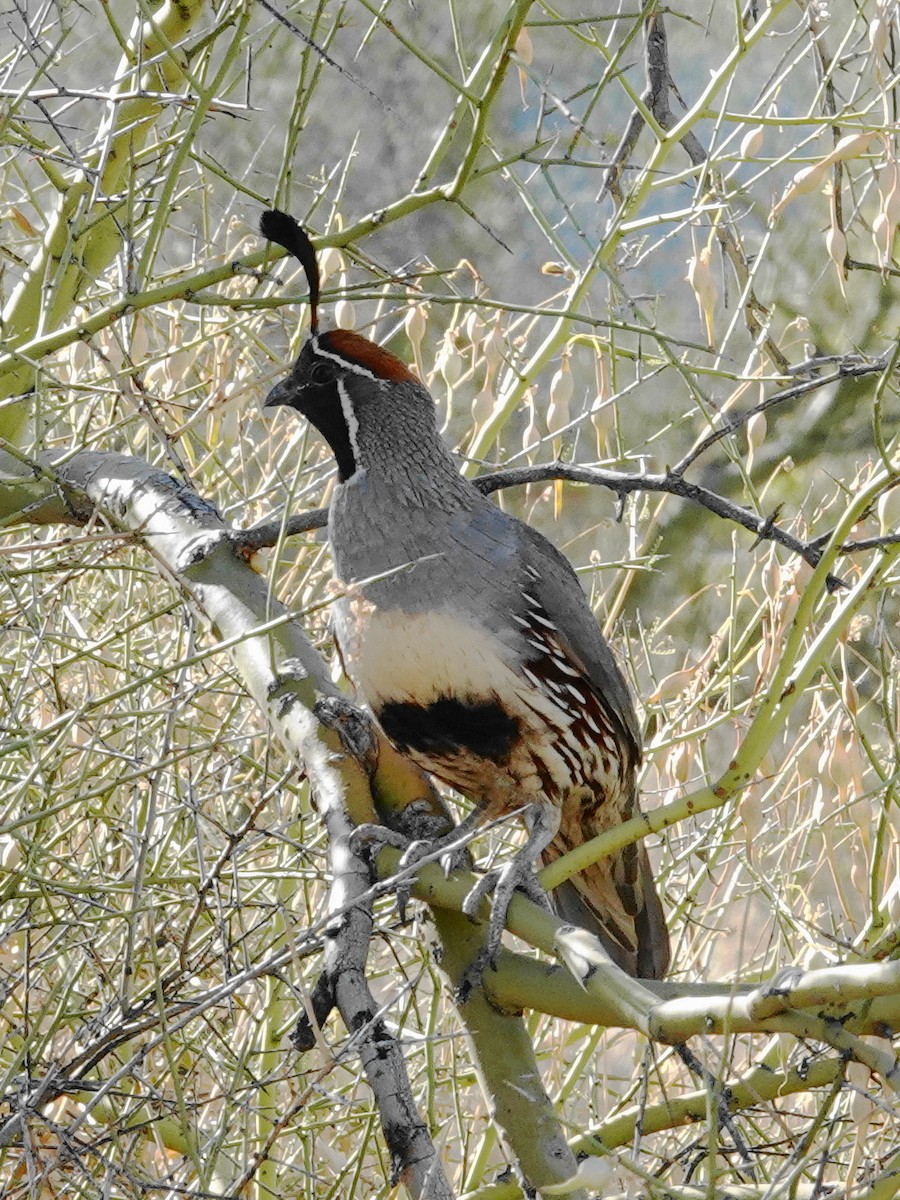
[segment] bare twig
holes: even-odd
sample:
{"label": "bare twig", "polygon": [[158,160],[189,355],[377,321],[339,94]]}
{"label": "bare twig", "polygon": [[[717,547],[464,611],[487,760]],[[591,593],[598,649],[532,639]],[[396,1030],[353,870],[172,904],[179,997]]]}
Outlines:
{"label": "bare twig", "polygon": [[[677,90],[669,65],[667,36],[662,12],[652,12],[645,20],[645,65],[647,85],[641,97],[642,103],[663,130],[670,130],[677,122],[670,105],[670,95]],[[602,200],[608,191],[620,205],[623,199],[619,183],[620,175],[636,144],[646,121],[639,108],[631,113],[624,133],[616,149],[598,200]],[[689,129],[680,140],[692,163],[698,165],[706,160],[706,152],[694,133]]]}
{"label": "bare twig", "polygon": [[[731,417],[691,449],[689,453],[669,471],[675,475],[681,475],[710,447],[746,425],[752,417],[789,401],[816,391],[845,379],[865,377],[874,374],[881,374],[887,369],[892,355],[888,353],[873,361],[866,361],[858,355],[838,356],[838,367],[828,375],[817,375],[775,393],[748,409]],[[820,360],[814,360],[794,369],[795,373],[801,369],[813,373],[820,364]]]}

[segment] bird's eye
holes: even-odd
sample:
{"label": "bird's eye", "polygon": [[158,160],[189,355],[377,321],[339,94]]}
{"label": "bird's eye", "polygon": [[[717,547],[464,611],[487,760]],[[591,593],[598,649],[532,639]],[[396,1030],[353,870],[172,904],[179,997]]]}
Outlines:
{"label": "bird's eye", "polygon": [[333,382],[337,374],[336,365],[327,359],[319,358],[314,361],[310,368],[309,374],[312,382],[317,385],[324,385]]}

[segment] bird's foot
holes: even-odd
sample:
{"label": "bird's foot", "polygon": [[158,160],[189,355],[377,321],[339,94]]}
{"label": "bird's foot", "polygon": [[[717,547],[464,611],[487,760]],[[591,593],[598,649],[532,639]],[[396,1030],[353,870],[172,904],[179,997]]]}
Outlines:
{"label": "bird's foot", "polygon": [[376,853],[387,845],[402,851],[396,873],[400,877],[395,890],[398,917],[404,925],[407,920],[407,908],[417,873],[416,867],[424,862],[438,860],[447,876],[456,869],[471,865],[466,846],[471,835],[460,826],[436,836],[409,837],[405,834],[381,825],[373,824],[362,824],[355,829],[352,836],[355,849],[364,846],[369,854]]}
{"label": "bird's foot", "polygon": [[408,837],[384,825],[373,823],[362,823],[354,828],[350,835],[350,847],[352,852],[356,854],[369,854],[378,853],[382,848],[389,846],[396,849],[405,850],[410,844]]}
{"label": "bird's foot", "polygon": [[528,898],[547,911],[553,911],[547,893],[540,884],[535,873],[532,856],[527,848],[514,856],[506,866],[487,872],[468,893],[462,905],[463,912],[471,919],[476,920],[483,900],[492,894],[486,941],[482,951],[466,971],[458,989],[461,999],[470,994],[472,989],[480,984],[486,966],[495,964],[506,923],[509,906],[516,890],[522,891]]}

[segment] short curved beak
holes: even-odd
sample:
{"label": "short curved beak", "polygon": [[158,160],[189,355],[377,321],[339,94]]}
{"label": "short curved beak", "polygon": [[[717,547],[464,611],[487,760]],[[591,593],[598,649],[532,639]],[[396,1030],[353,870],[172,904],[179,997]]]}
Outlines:
{"label": "short curved beak", "polygon": [[262,408],[267,409],[278,406],[290,405],[295,395],[296,390],[292,385],[291,378],[287,377],[275,385],[268,394]]}

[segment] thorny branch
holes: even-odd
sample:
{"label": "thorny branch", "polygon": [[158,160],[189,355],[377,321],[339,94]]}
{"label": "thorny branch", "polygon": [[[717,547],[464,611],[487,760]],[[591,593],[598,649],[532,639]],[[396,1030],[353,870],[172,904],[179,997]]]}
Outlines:
{"label": "thorny branch", "polygon": [[[339,1008],[375,1091],[397,1179],[403,1178],[415,1196],[450,1196],[434,1147],[412,1101],[400,1048],[385,1027],[366,981],[365,962],[371,919],[369,872],[356,858],[349,835],[353,822],[343,808],[334,752],[309,772],[317,781],[318,804],[329,826],[335,871],[329,922],[325,930],[327,989],[317,1015],[324,1016],[332,1002]],[[213,593],[222,586],[214,569],[225,543],[211,535],[222,527],[212,508],[168,475],[123,456],[82,455],[88,470],[80,470],[77,459],[66,464],[67,481],[104,508],[113,493],[97,481],[106,466],[118,484],[119,507],[135,507],[128,524],[139,527],[158,554],[177,569],[189,590],[199,589],[203,608],[222,634],[231,628]],[[769,1021],[801,1038],[819,1040],[876,1071],[888,1086],[900,1087],[900,1068],[894,1055],[868,1044],[842,1022],[803,1010],[804,1003],[818,1010],[835,984],[841,1000],[864,985],[868,1003],[880,988],[896,994],[896,964],[876,964],[854,979],[858,967],[827,976],[792,971],[738,997],[732,988],[718,1000],[723,1029],[735,1030],[743,1011],[750,1027]],[[636,1027],[661,1040],[681,1040],[698,1018],[709,1033],[716,1003],[708,994],[697,1004],[656,999],[652,988],[647,994],[650,1010],[635,1005]],[[24,1097],[25,1111],[33,1113],[53,1096],[74,1087],[90,1092],[91,1082],[75,1083],[70,1070],[54,1065]],[[617,1024],[629,995],[603,989],[604,975],[590,971],[576,994],[603,1003],[612,997]],[[267,693],[285,722],[301,705],[293,693],[283,696],[269,688]],[[15,1140],[26,1118],[20,1103],[0,1131],[0,1140]],[[133,1057],[92,1095],[87,1107],[94,1106],[133,1064]],[[168,1027],[168,1034],[198,1015],[196,997]],[[161,1015],[148,1011],[141,1029],[157,1042],[164,1034],[152,1035]],[[365,744],[357,751],[341,737],[351,759],[367,772]],[[321,702],[343,719],[347,702],[335,699]],[[176,538],[163,536],[170,525],[189,546],[178,551]],[[243,568],[240,560],[226,556],[222,564],[229,572]],[[142,481],[156,499],[140,503]],[[562,932],[555,932],[557,949],[565,945]],[[251,1175],[261,1159],[257,1156],[247,1168]],[[531,919],[550,921],[540,909]],[[629,992],[644,985],[626,980]],[[462,881],[445,880],[440,872],[443,887]],[[252,570],[247,577],[260,583]],[[269,1153],[268,1141],[259,1154]],[[326,716],[320,703],[318,718]]]}
{"label": "thorny branch", "polygon": [[[234,849],[242,837],[252,829],[255,810],[264,803],[264,797],[253,803],[249,818],[233,832],[229,823],[224,831],[224,846],[211,871],[200,888],[189,912],[182,943],[182,953],[167,972],[150,982],[157,991],[145,1001],[138,995],[136,1004],[129,997],[129,1007],[119,1015],[113,1006],[100,1008],[96,1018],[84,1022],[78,1030],[77,1060],[66,1065],[74,1068],[69,1079],[49,1067],[46,1077],[38,1078],[32,1092],[25,1087],[19,1095],[11,1094],[7,1085],[2,1099],[15,1107],[22,1124],[24,1139],[27,1144],[28,1132],[23,1123],[46,1107],[50,1097],[68,1092],[79,1093],[82,1099],[94,1091],[99,1099],[102,1094],[115,1102],[111,1105],[116,1118],[131,1116],[134,1089],[129,1086],[127,1097],[115,1081],[130,1081],[129,1074],[140,1083],[145,1072],[145,1058],[150,1061],[165,1039],[177,1036],[191,1021],[200,1027],[210,1023],[211,1014],[219,1007],[234,1004],[243,985],[266,974],[277,975],[288,965],[296,966],[296,958],[319,952],[323,943],[343,919],[340,913],[332,913],[331,923],[321,924],[314,930],[300,932],[298,941],[289,950],[272,952],[263,964],[254,962],[251,968],[237,975],[230,974],[224,984],[214,990],[197,994],[202,972],[206,971],[210,955],[216,952],[212,942],[208,945],[202,938],[202,928],[195,931],[197,917],[215,896],[220,878],[235,858]],[[836,973],[833,990],[818,985],[814,990],[810,980],[780,981],[777,987],[761,988],[758,995],[752,999],[742,988],[719,988],[722,1003],[711,1008],[721,1018],[716,1032],[730,1038],[734,1032],[735,1013],[741,1011],[730,999],[735,995],[747,1011],[743,1015],[747,1022],[760,1021],[770,1023],[771,1028],[778,1028],[779,1019],[789,1015],[788,1009],[808,1005],[810,1018],[805,1017],[802,1028],[799,1024],[794,1029],[798,1037],[809,1039],[828,1031],[815,1028],[815,1025],[828,1023],[838,1037],[845,1038],[848,1031],[860,1038],[862,1035],[884,1037],[900,1026],[900,1017],[896,1014],[899,994],[896,973],[877,984],[868,974],[854,978],[859,990],[858,1012],[851,1013],[846,1006],[851,986],[848,987],[848,974]],[[716,177],[715,165],[711,164],[700,141],[688,129],[679,144],[694,165],[693,171],[685,172],[685,178],[694,178],[697,182],[694,221],[708,219],[713,223],[714,235],[719,239],[723,254],[730,262],[737,278],[745,314],[745,321],[755,345],[763,348],[778,370],[786,373],[790,369],[783,357],[779,358],[770,339],[764,337],[769,315],[752,294],[753,260],[745,258],[745,251],[739,242],[737,226],[731,223],[727,187]],[[648,475],[641,481],[640,475],[605,473],[611,478],[603,478],[599,470],[590,475],[591,468],[582,468],[583,477],[578,482],[607,485],[621,499],[634,490],[669,492],[680,499],[686,499],[709,508],[707,501],[713,494],[704,489],[688,489],[683,477],[704,453],[718,441],[731,437],[753,414],[833,382],[840,374],[815,381],[791,379],[792,387],[735,418],[731,413],[722,413],[713,432],[699,438],[683,461],[672,466],[658,459],[655,467],[663,467],[662,475]],[[646,31],[644,106],[628,128],[632,134],[630,145],[623,139],[614,167],[616,178],[612,182],[623,190],[622,171],[627,170],[645,122],[649,126],[645,137],[656,139],[661,131],[671,131],[677,125],[678,93],[669,67],[663,11],[653,0],[642,6],[643,12],[637,18]],[[134,315],[134,310],[162,302],[162,293],[168,291],[170,300],[179,297],[189,303],[192,299],[199,304],[260,304],[266,302],[250,296],[193,294],[200,276],[192,274],[189,286],[181,276],[159,286],[155,293],[145,292],[136,297],[127,295],[113,308],[93,312],[84,319],[95,332],[112,324],[117,319]],[[808,562],[818,562],[828,539],[828,533],[807,542],[797,540],[796,546],[776,523],[779,514],[761,515],[752,509],[740,509],[724,497],[716,497],[717,505],[709,509],[756,534],[757,540],[774,540]],[[693,1097],[669,1097],[658,1106],[644,1107],[644,1097],[631,1117],[632,1129],[616,1143],[611,1139],[609,1143],[627,1145],[636,1135],[653,1128],[671,1128],[674,1107],[689,1100],[693,1119],[709,1117],[709,1099],[705,1093],[696,1093]],[[277,1118],[266,1138],[257,1137],[257,1149],[248,1159],[241,1177],[231,1183],[235,1195],[246,1187],[265,1158],[274,1157],[273,1150],[277,1138],[288,1126],[296,1113],[296,1105],[301,1104],[306,1093],[302,1088],[298,1099]],[[787,1094],[780,1085],[785,1082],[786,1074],[766,1067],[766,1076],[761,1068],[741,1095],[737,1089],[729,1090],[729,1098],[734,1100],[734,1108],[758,1106],[763,1098],[772,1099]],[[683,1036],[685,1027],[694,1022],[698,1032],[708,1028],[712,1019],[708,997],[697,991],[691,1011],[684,1007],[668,1006],[668,1017]],[[121,106],[143,97],[144,101],[160,103],[163,101],[173,108],[195,103],[189,96],[187,101],[174,94],[145,91],[125,93],[118,97],[96,95],[110,105],[117,103]],[[398,199],[386,210],[387,215],[376,213],[367,218],[358,229],[344,234],[333,234],[330,240],[353,240],[353,235],[410,211],[410,203],[407,197]],[[138,1193],[161,1187],[120,1170],[110,1156],[101,1155],[97,1150],[97,1162],[105,1164],[110,1178],[121,1178],[125,1190]],[[837,58],[833,69],[831,61],[822,64],[821,85],[828,95],[828,104],[821,107],[835,122],[841,118],[830,94],[835,90],[833,71],[845,69],[846,61]],[[57,347],[74,343],[71,329],[60,332],[58,323],[50,322],[52,332],[30,340],[32,347],[41,343],[36,358],[48,357],[49,340],[55,338]],[[449,196],[445,187],[433,186],[417,193],[416,208],[435,201],[449,199],[472,213],[459,196]],[[534,469],[533,481],[574,478],[570,464],[554,463]],[[78,1155],[85,1152],[82,1143],[68,1136],[68,1131],[57,1127],[64,1153],[61,1161],[80,1165]],[[562,974],[557,968],[548,968],[531,996],[538,1008]],[[826,1075],[807,1075],[808,1062],[796,1071],[796,1090],[811,1090],[813,1087],[831,1084],[832,1079]],[[513,472],[498,472],[484,477],[478,484],[487,492],[521,482]],[[202,276],[211,285],[245,269],[242,260],[212,268]],[[877,263],[863,263],[849,258],[846,259],[846,269],[880,273],[882,277],[900,275],[896,267]],[[843,542],[845,551],[870,549],[900,540],[900,535]],[[115,1146],[118,1128],[107,1120],[107,1130],[100,1123],[96,1127],[96,1147]],[[838,1051],[829,1063],[838,1080],[845,1061],[853,1056],[853,1046],[834,1044]],[[894,80],[888,85],[879,78],[879,85],[883,88],[886,114],[888,108],[888,87],[893,87],[896,77],[892,60],[896,31],[891,32],[891,52],[884,57]],[[459,87],[458,106],[462,110],[467,106],[481,107],[480,89],[472,89],[471,95]],[[54,113],[43,112],[70,155],[75,153]],[[811,1146],[819,1123],[817,1120],[808,1137],[798,1148],[791,1166],[799,1172],[802,1152]],[[297,518],[297,528],[311,528],[324,522],[324,511]],[[102,1059],[109,1061],[116,1054],[116,1063],[123,1063],[122,1071],[113,1071],[114,1079],[105,1063],[97,1075],[104,1080],[90,1079],[85,1077],[96,1070]],[[566,977],[563,982],[572,985],[573,1003],[583,999],[597,1001]],[[881,1195],[885,1184],[869,1175],[865,1185],[873,1195]],[[252,1112],[252,1102],[245,1090],[237,1101],[238,1109],[231,1110]],[[754,2],[744,10],[746,26],[760,15]],[[365,1024],[361,1036],[378,1039],[379,1031],[373,1022]],[[28,1058],[25,1060],[29,1077],[41,1059],[32,1057],[31,1048],[27,1046]],[[838,1163],[840,1152],[833,1143],[827,1147],[826,1156],[830,1162]],[[816,54],[822,56],[825,39],[816,35],[811,43]],[[67,492],[59,497],[60,503],[78,503],[79,493]],[[228,111],[231,106],[218,101],[209,104],[208,111]],[[854,112],[869,115],[858,95],[854,96]],[[865,18],[866,4],[852,6],[856,19]],[[249,255],[245,261],[262,264],[264,253]],[[34,945],[30,945],[23,969],[30,970]],[[661,990],[657,993],[663,1001],[676,999],[674,993]],[[240,534],[228,537],[233,545],[247,544],[250,549],[253,542],[242,543]],[[350,72],[343,72],[353,86],[364,87]],[[15,1121],[7,1126],[5,1133],[19,1132],[20,1126]],[[95,706],[104,700],[99,690],[89,702]],[[779,1086],[766,1093],[765,1084],[775,1078]],[[882,1024],[871,1022],[871,1013],[882,1013]],[[603,1019],[594,1011],[583,1018],[596,1022]],[[879,998],[886,998],[895,1006],[879,1008]],[[690,995],[690,985],[659,985],[661,989],[686,986],[686,995]],[[533,961],[522,958],[522,969],[533,969]],[[25,363],[26,356],[19,341],[18,361]],[[49,166],[56,160],[45,152],[42,161]],[[321,48],[305,38],[307,46],[322,54]],[[119,1128],[132,1132],[137,1127],[123,1122]],[[109,194],[126,195],[126,189],[109,189]],[[90,342],[87,323],[83,325],[85,344]],[[677,56],[673,57],[673,66],[678,75],[680,68]],[[511,1008],[521,1001],[522,997],[509,998]],[[639,464],[623,460],[618,465],[632,467]],[[165,215],[169,205],[158,205],[157,210]],[[456,128],[456,111],[447,129]],[[615,1014],[606,1014],[607,1023],[614,1024]],[[361,916],[370,902],[363,897]],[[216,1152],[215,1147],[204,1165],[208,1166]],[[261,1191],[269,1188],[262,1180],[257,1185]],[[815,1186],[827,1187],[823,1179],[817,1179]],[[132,1039],[141,1045],[126,1047],[126,1043]],[[25,975],[26,985],[38,977]],[[31,100],[41,101],[43,98],[32,92]],[[146,399],[136,376],[133,381]],[[595,1151],[597,1147],[588,1145],[585,1138],[585,1149]],[[143,414],[153,421],[153,413],[148,410]],[[509,971],[497,972],[504,981]],[[248,47],[248,103],[250,80]],[[129,256],[135,250],[132,243],[128,243]],[[38,916],[29,916],[25,919],[34,920],[36,929]],[[133,1152],[129,1156],[131,1162],[139,1161]],[[23,1186],[36,1186],[32,1178]],[[274,12],[273,1],[264,5]],[[875,887],[876,872],[872,872],[872,886]],[[305,36],[293,26],[294,35]],[[703,477],[699,472],[691,472],[702,481]],[[94,341],[93,351],[102,353]],[[159,1112],[167,1110],[163,1108],[164,1098],[160,1103]],[[40,731],[41,738],[47,736],[46,729]],[[624,198],[627,207],[629,200],[627,190]],[[73,227],[69,240],[78,231]],[[885,486],[893,486],[893,476]],[[356,1039],[352,1039],[349,1048],[352,1050]],[[486,62],[491,63],[491,55],[486,55]],[[891,934],[882,940],[890,943]],[[768,180],[768,168],[762,174]],[[157,177],[164,177],[161,167]],[[0,1125],[0,1142],[4,1131]],[[386,106],[380,100],[377,102],[386,110]],[[484,110],[480,109],[482,122],[484,118]],[[445,178],[438,171],[437,179]],[[217,1144],[212,1140],[208,1144],[214,1147]],[[312,997],[314,1009],[317,996]],[[475,160],[467,156],[468,164]],[[869,1163],[875,1160],[873,1151]],[[120,1139],[127,1144],[129,1137]],[[190,1182],[185,1174],[182,1181]],[[235,861],[235,877],[237,878],[237,865]],[[66,1038],[67,1046],[74,1044]],[[60,100],[65,89],[60,89]],[[831,1005],[830,1012],[822,1013]],[[156,1102],[160,1093],[153,1095]],[[622,220],[623,214],[618,214],[618,220]],[[664,486],[655,486],[661,480]],[[30,1156],[32,1147],[26,1147]],[[43,482],[36,478],[35,485]],[[600,164],[587,164],[590,168]],[[24,516],[28,510],[20,509]],[[839,580],[832,578],[834,586]],[[654,1114],[658,1123],[654,1127]],[[33,1169],[29,1158],[29,1171]],[[788,527],[792,522],[785,518]],[[98,301],[103,297],[98,291]],[[39,44],[35,33],[35,45]],[[857,60],[865,56],[857,54]],[[35,149],[39,159],[41,152]],[[87,1045],[83,1039],[91,1039]],[[147,240],[152,246],[153,238]]]}
{"label": "thorny branch", "polygon": [[[752,417],[787,402],[848,378],[859,378],[874,374],[880,374],[889,368],[891,354],[887,353],[874,361],[867,361],[858,355],[810,359],[791,368],[791,374],[810,376],[801,382],[777,392],[748,409],[732,417],[704,438],[674,467],[670,469],[672,474],[680,475],[700,457],[711,446],[746,425]],[[816,370],[827,362],[837,362],[835,370],[826,375],[812,375]]]}
{"label": "thorny branch", "polygon": [[[222,645],[229,645],[242,681],[260,705],[286,750],[304,768],[328,831],[333,870],[327,920],[313,922],[297,941],[204,995],[181,999],[180,972],[153,989],[89,1046],[65,1063],[29,1064],[28,1073],[0,1098],[0,1147],[28,1138],[28,1122],[44,1120],[42,1109],[63,1092],[85,1093],[79,1125],[155,1047],[229,997],[249,979],[278,973],[298,957],[324,945],[324,971],[309,1003],[309,1031],[336,1007],[349,1031],[346,1052],[358,1054],[371,1087],[391,1157],[393,1181],[421,1200],[450,1200],[452,1193],[425,1120],[419,1115],[400,1045],[372,994],[365,976],[374,899],[384,890],[396,890],[397,879],[375,886],[349,835],[357,827],[383,820],[390,828],[419,829],[450,818],[426,777],[386,743],[367,715],[340,696],[315,651],[270,595],[268,583],[235,553],[218,512],[188,485],[138,459],[112,453],[82,452],[62,463],[34,464],[46,492],[47,505],[30,504],[28,514],[35,523],[64,521],[83,526],[93,510],[116,527],[136,534],[162,570],[178,581],[190,606],[210,624]],[[499,1024],[519,1066],[533,1083],[529,1090],[497,1095],[498,1119],[525,1174],[538,1185],[570,1179],[578,1167],[540,1078],[526,1030],[518,1016],[496,1013],[486,1002],[461,1006],[464,1023],[479,1022],[472,1036],[496,1044]],[[254,1177],[301,1101],[277,1118],[235,1184],[235,1194]],[[101,1084],[83,1077],[112,1052],[139,1038],[142,1044]],[[518,1104],[538,1113],[539,1136],[521,1137]],[[437,914],[435,924],[448,958],[455,953],[459,977],[468,963],[457,946],[446,948],[446,919]],[[229,841],[214,870],[218,873],[249,825],[246,821]],[[466,951],[481,944],[466,936]],[[575,1189],[572,1200],[584,1200],[584,1192]],[[190,940],[193,915],[184,938]]]}

